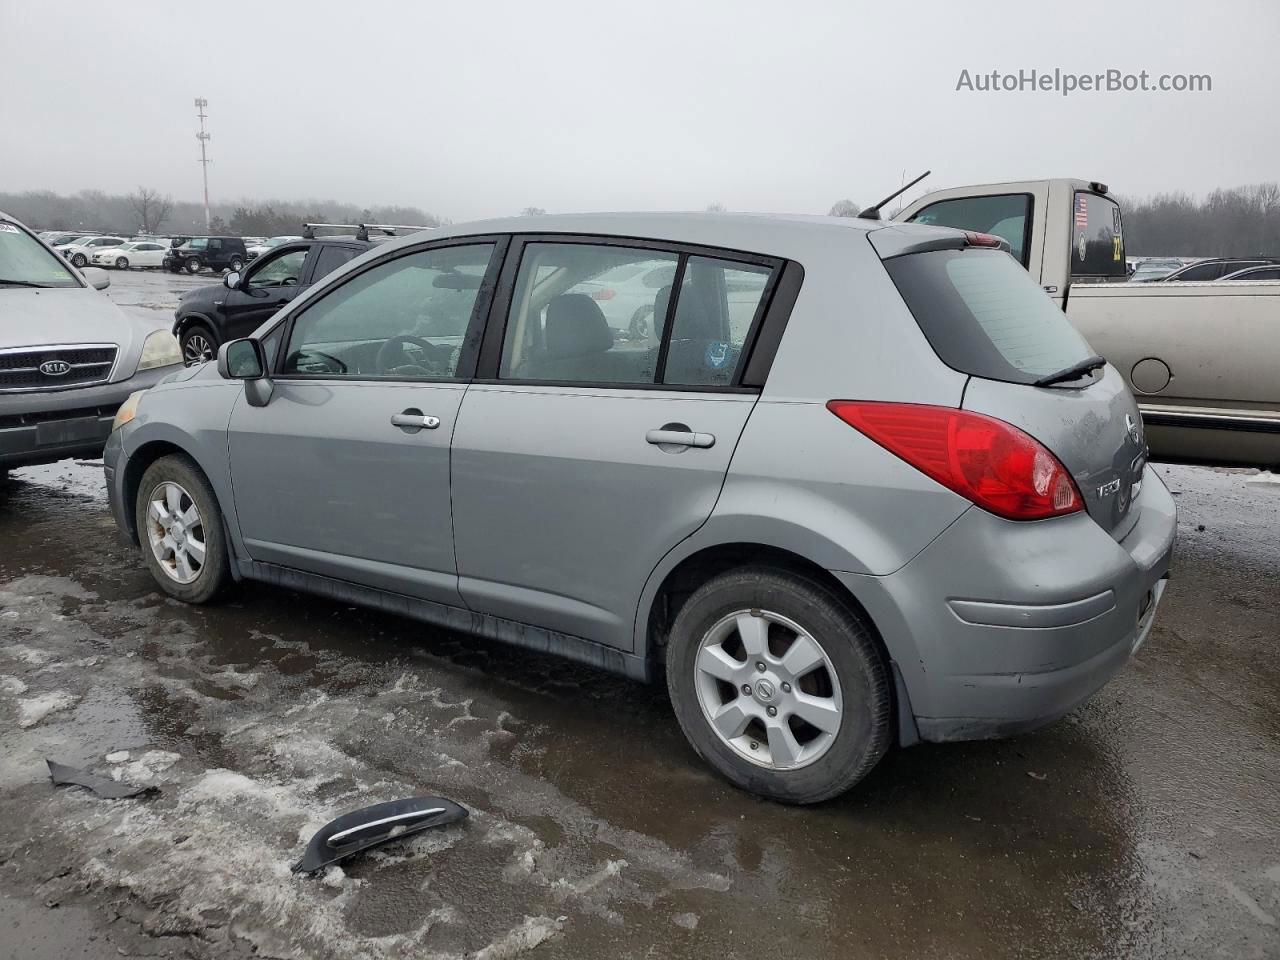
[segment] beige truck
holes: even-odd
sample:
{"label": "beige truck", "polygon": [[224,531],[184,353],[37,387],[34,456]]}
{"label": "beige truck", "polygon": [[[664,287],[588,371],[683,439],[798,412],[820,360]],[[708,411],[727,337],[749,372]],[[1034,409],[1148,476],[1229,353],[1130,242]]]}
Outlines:
{"label": "beige truck", "polygon": [[1103,183],[1055,179],[957,187],[929,193],[902,210],[895,219],[957,228],[998,235],[1009,243],[1011,253],[1033,274],[1102,357],[1123,373],[1140,404],[1152,453],[1155,458],[1270,467],[1280,466],[1280,281],[1127,283],[1121,210]]}

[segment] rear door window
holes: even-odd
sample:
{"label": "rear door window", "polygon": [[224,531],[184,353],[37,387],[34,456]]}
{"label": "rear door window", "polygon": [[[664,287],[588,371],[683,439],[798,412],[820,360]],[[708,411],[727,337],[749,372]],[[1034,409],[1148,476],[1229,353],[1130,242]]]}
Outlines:
{"label": "rear door window", "polygon": [[360,251],[348,247],[329,245],[320,248],[313,273],[312,282],[330,273],[345,264],[358,255]]}
{"label": "rear door window", "polygon": [[1032,205],[1031,194],[1005,194],[1001,195],[966,197],[942,200],[925,207],[911,218],[911,222],[974,231],[998,236],[1009,242],[1011,254],[1025,266],[1027,262]]}
{"label": "rear door window", "polygon": [[885,266],[903,298],[937,355],[950,367],[975,377],[1028,384],[1089,358],[1094,352],[1050,298],[1011,257],[997,250],[954,249],[904,255],[885,261]]}
{"label": "rear door window", "polygon": [[1125,279],[1127,274],[1120,207],[1108,197],[1086,191],[1075,191],[1072,214],[1072,247],[1070,257],[1072,277],[1080,278]]}

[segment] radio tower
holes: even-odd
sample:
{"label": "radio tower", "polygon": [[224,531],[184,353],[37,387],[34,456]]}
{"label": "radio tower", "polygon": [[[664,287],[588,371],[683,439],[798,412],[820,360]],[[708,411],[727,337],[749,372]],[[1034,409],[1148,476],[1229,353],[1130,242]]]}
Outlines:
{"label": "radio tower", "polygon": [[212,136],[204,128],[204,122],[207,116],[204,111],[207,106],[207,100],[203,98],[196,98],[194,102],[197,109],[197,114],[200,125],[200,130],[196,135],[200,142],[201,156],[200,162],[202,165],[204,193],[204,208],[206,232],[211,229],[211,221],[209,201],[207,167],[209,162],[206,151],[206,145]]}

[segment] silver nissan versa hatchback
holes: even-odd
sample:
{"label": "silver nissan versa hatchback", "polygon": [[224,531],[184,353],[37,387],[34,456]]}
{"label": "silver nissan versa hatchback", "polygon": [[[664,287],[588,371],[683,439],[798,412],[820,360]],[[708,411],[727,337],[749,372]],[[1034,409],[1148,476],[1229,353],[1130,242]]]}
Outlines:
{"label": "silver nissan versa hatchback", "polygon": [[914,225],[802,217],[645,214],[523,218],[452,227],[383,245],[348,263],[207,364],[180,371],[122,406],[105,456],[114,517],[168,595],[201,604],[240,578],[307,590],[545,651],[643,679],[664,671],[676,715],[694,749],[731,782],[773,799],[804,804],[832,797],[864,778],[891,745],[1000,736],[1033,728],[1069,712],[1117,673],[1147,636],[1168,575],[1175,530],[1175,504],[1147,461],[1141,418],[1120,374],[1101,360],[995,237]]}

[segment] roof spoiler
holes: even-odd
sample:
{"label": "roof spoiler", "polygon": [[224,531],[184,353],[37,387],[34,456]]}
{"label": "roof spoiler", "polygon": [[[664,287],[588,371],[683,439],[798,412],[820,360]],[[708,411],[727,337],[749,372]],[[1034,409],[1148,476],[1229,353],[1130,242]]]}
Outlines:
{"label": "roof spoiler", "polygon": [[436,228],[420,225],[363,223],[359,224],[305,223],[303,227],[303,239],[316,239],[316,228],[342,230],[353,230],[356,239],[364,241],[370,240],[371,232],[375,232],[383,236],[392,237],[404,235]]}

